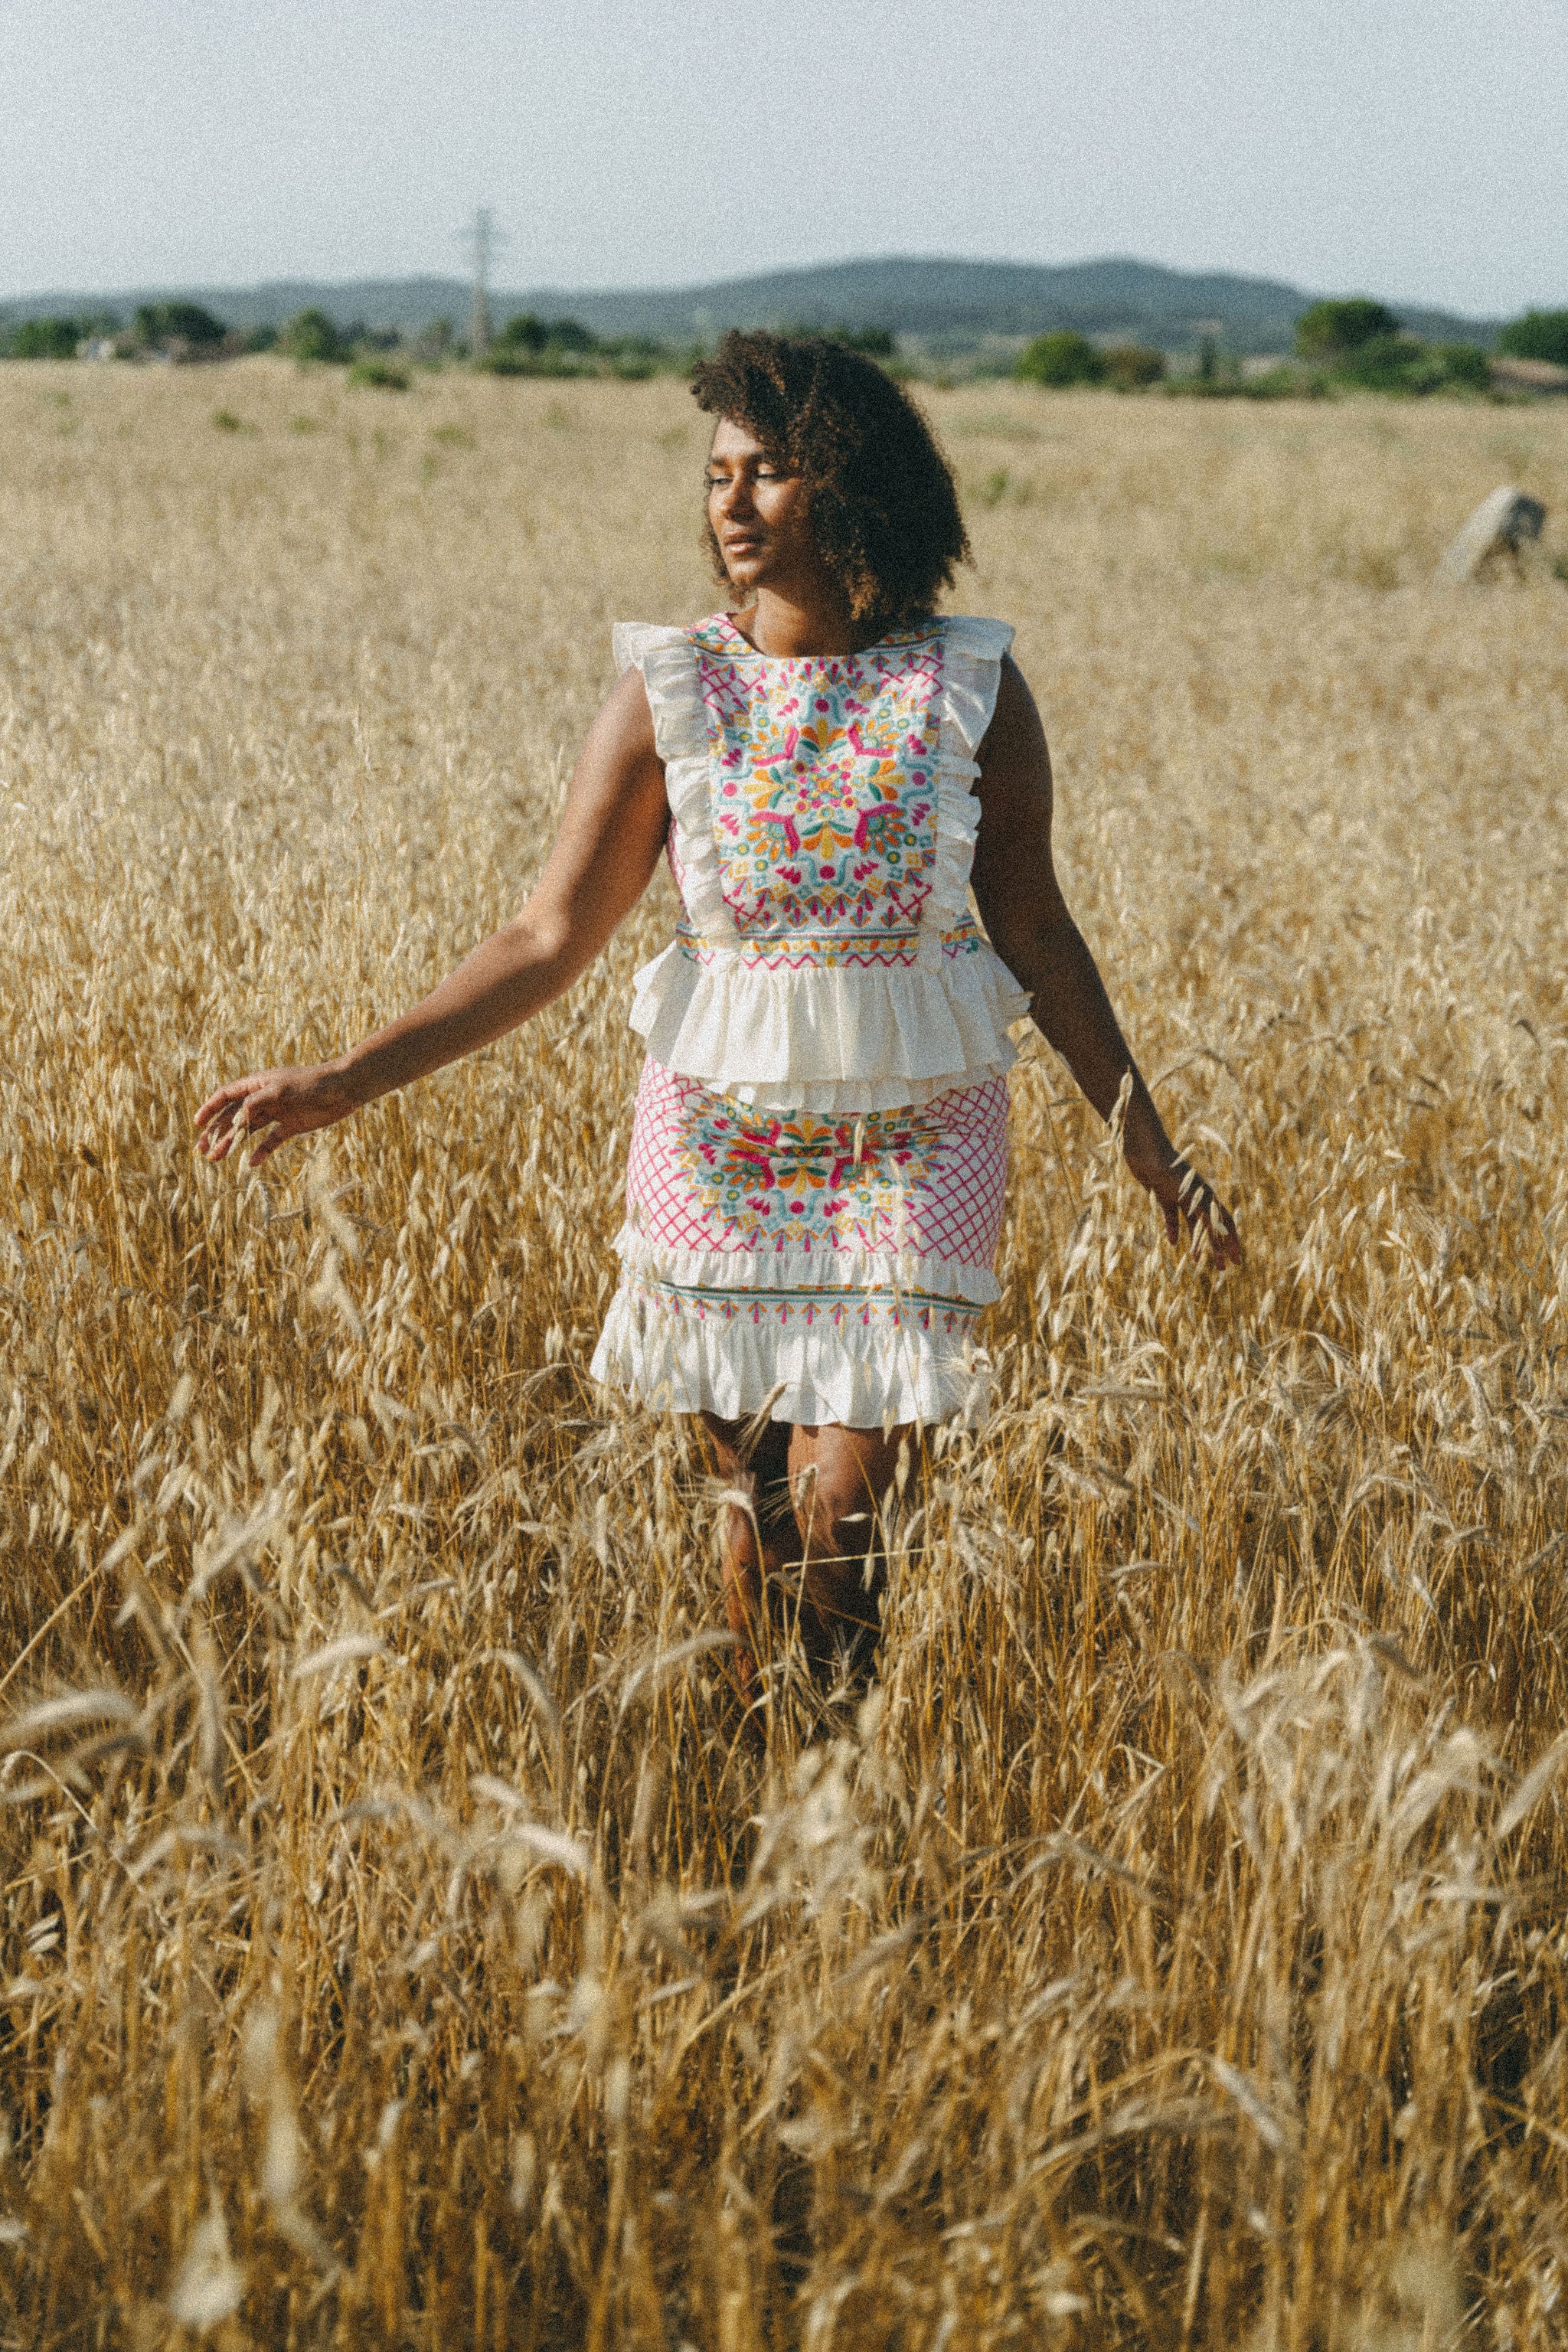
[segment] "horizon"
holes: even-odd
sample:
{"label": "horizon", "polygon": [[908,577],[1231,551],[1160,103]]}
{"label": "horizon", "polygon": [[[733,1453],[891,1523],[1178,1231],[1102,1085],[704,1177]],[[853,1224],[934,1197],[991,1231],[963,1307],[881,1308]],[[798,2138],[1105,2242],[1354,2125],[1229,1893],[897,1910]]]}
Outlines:
{"label": "horizon", "polygon": [[[674,296],[688,292],[710,292],[773,278],[809,278],[841,270],[900,265],[1069,272],[1119,267],[1154,271],[1176,280],[1218,280],[1279,289],[1310,300],[1332,297],[1370,295],[1395,310],[1447,311],[1479,325],[1497,324],[1508,312],[1476,312],[1455,301],[1407,296],[1377,286],[1346,283],[1310,286],[1269,271],[1251,271],[1218,266],[1179,267],[1125,250],[1095,254],[1058,261],[902,250],[849,254],[771,268],[748,268],[710,277],[593,283],[553,278],[490,286],[491,303],[626,296]],[[12,304],[75,303],[198,294],[244,296],[296,289],[303,290],[404,289],[426,285],[466,289],[469,281],[459,269],[427,268],[399,271],[353,272],[334,277],[305,270],[275,270],[243,279],[144,278],[119,285],[58,286],[0,292],[0,315]]]}

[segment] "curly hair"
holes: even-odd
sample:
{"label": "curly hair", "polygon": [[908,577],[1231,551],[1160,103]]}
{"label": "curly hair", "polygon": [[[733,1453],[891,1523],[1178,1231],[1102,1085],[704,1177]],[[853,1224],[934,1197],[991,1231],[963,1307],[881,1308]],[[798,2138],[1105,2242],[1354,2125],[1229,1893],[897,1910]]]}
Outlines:
{"label": "curly hair", "polygon": [[[902,626],[927,617],[969,548],[951,470],[914,402],[874,362],[833,340],[731,330],[712,357],[696,364],[691,393],[703,411],[743,426],[807,487],[814,539],[856,622]],[[718,580],[727,576],[710,521],[705,534]]]}

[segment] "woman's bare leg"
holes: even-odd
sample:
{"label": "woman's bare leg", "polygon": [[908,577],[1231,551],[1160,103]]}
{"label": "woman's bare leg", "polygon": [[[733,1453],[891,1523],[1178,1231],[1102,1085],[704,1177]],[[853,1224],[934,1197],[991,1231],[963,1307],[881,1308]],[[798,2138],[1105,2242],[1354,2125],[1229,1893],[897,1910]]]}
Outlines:
{"label": "woman's bare leg", "polygon": [[879,1599],[885,1580],[885,1562],[877,1517],[898,1467],[900,1448],[911,1439],[908,1424],[889,1433],[827,1424],[792,1429],[788,1452],[789,1486],[804,1563],[803,1637],[816,1676],[831,1679],[844,1662],[855,1675],[868,1671],[879,1627]]}
{"label": "woman's bare leg", "polygon": [[868,1665],[879,1625],[879,1603],[886,1572],[876,1517],[911,1433],[907,1424],[884,1433],[828,1423],[813,1428],[769,1422],[748,1445],[747,1424],[703,1413],[721,1473],[731,1487],[751,1496],[751,1511],[732,1503],[727,1509],[722,1551],[726,1616],[736,1641],[733,1673],[747,1705],[756,1696],[758,1656],[769,1602],[768,1589],[791,1567],[803,1567],[802,1637],[816,1678],[831,1680],[846,1658],[854,1672]]}
{"label": "woman's bare leg", "polygon": [[789,1425],[770,1421],[748,1445],[748,1424],[705,1412],[701,1415],[717,1454],[720,1472],[731,1488],[751,1496],[751,1512],[733,1503],[727,1507],[722,1548],[723,1585],[727,1621],[737,1640],[732,1666],[740,1693],[748,1707],[757,1694],[757,1657],[763,1643],[768,1585],[799,1551],[796,1526],[789,1497],[788,1460]]}

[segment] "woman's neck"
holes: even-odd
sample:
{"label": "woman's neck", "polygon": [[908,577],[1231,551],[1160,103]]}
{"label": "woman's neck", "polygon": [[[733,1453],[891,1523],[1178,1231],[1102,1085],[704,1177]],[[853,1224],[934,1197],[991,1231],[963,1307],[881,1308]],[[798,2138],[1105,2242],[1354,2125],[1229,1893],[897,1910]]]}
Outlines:
{"label": "woman's neck", "polygon": [[735,625],[763,655],[785,658],[856,653],[877,642],[879,632],[874,625],[857,624],[847,605],[828,604],[816,600],[798,601],[775,590],[761,589],[750,607],[733,616]]}

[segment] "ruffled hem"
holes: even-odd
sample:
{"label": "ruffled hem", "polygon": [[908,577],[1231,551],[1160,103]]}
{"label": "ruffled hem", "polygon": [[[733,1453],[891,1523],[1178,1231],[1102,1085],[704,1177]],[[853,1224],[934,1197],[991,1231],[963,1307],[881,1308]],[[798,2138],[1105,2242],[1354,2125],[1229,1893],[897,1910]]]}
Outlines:
{"label": "ruffled hem", "polygon": [[913,1317],[838,1324],[792,1315],[780,1325],[742,1315],[701,1317],[684,1312],[655,1293],[625,1283],[612,1300],[591,1368],[596,1381],[628,1391],[656,1411],[711,1412],[728,1420],[747,1419],[767,1408],[771,1419],[811,1426],[833,1424],[867,1429],[913,1423],[930,1425],[957,1417],[972,1426],[984,1418],[990,1404],[989,1360],[963,1333],[924,1328]]}
{"label": "ruffled hem", "polygon": [[636,974],[630,1023],[659,1064],[750,1105],[813,1110],[891,1108],[1005,1073],[1017,1057],[1006,1028],[1028,1013],[1030,1000],[987,943],[928,966],[766,968],[721,955],[702,963],[678,940]]}
{"label": "ruffled hem", "polygon": [[649,1241],[628,1218],[613,1244],[624,1268],[643,1284],[663,1285],[681,1293],[821,1293],[834,1303],[854,1307],[878,1295],[913,1306],[922,1298],[936,1298],[978,1308],[994,1303],[1002,1292],[990,1265],[970,1265],[911,1251],[892,1252],[839,1249],[828,1244],[814,1250],[763,1246],[703,1250],[668,1248]]}

